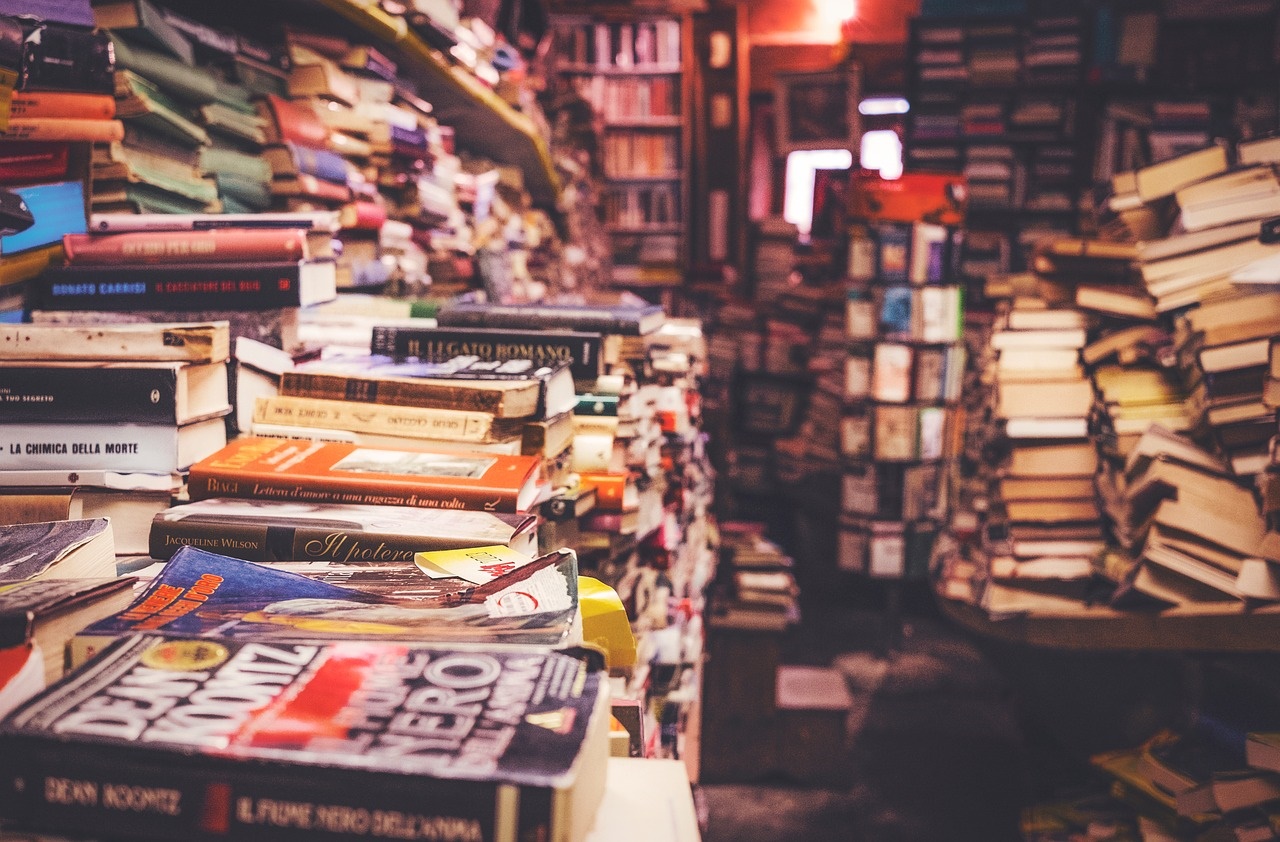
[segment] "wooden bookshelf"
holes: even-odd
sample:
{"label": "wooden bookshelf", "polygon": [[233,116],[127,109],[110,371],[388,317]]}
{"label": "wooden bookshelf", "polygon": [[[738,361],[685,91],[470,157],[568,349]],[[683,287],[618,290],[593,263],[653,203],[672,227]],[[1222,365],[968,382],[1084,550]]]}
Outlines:
{"label": "wooden bookshelf", "polygon": [[402,18],[390,15],[375,5],[367,5],[356,0],[313,0],[339,15],[376,41],[393,46],[404,60],[404,69],[422,85],[421,95],[432,103],[435,115],[444,123],[454,127],[458,144],[505,165],[518,167],[524,173],[525,184],[536,205],[553,210],[559,203],[560,184],[547,142],[532,119],[514,108],[464,68],[453,66],[410,29]]}
{"label": "wooden bookshelf", "polygon": [[603,177],[600,211],[613,244],[613,285],[620,287],[664,288],[682,285],[689,260],[688,221],[690,217],[691,105],[692,81],[684,60],[690,53],[690,25],[687,18],[613,8],[606,11],[565,10],[554,17],[556,74],[594,106],[601,126],[600,152]]}
{"label": "wooden bookshelf", "polygon": [[1206,605],[1162,611],[1119,611],[1103,606],[1082,606],[1078,611],[1024,614],[994,619],[978,606],[940,597],[936,600],[944,615],[966,628],[985,637],[1008,643],[1068,651],[1097,652],[1148,651],[1191,653],[1280,653],[1280,605],[1268,605],[1252,611],[1243,611],[1238,604]]}

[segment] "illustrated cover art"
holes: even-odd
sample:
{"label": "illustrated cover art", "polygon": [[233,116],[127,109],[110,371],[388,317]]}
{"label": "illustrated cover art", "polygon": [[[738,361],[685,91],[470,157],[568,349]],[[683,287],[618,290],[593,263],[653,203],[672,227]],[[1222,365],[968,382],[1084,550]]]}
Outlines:
{"label": "illustrated cover art", "polygon": [[12,525],[0,527],[0,580],[16,581],[32,579],[46,572],[51,566],[71,552],[110,529],[109,521],[104,518],[87,519]]}
{"label": "illustrated cover art", "polygon": [[160,573],[125,611],[88,626],[73,642],[73,660],[76,664],[115,637],[140,632],[159,632],[167,635],[266,640],[349,637],[413,640],[426,639],[558,644],[566,641],[577,604],[577,559],[571,551],[549,554],[474,591],[426,587],[432,580],[422,573],[424,589],[420,593],[390,595],[337,586],[309,577],[185,546],[174,555]]}
{"label": "illustrated cover art", "polygon": [[[243,641],[136,635],[120,640],[89,665],[26,702],[0,725],[0,757],[5,815],[19,825],[86,835],[109,819],[114,832],[144,838],[245,839],[283,838],[356,838],[358,823],[378,822],[383,837],[497,840],[504,821],[521,830],[521,838],[582,839],[601,796],[607,753],[607,690],[600,664],[588,654],[531,647],[491,650],[381,641]],[[73,779],[94,797],[70,799],[49,784]],[[120,810],[116,800],[142,792],[149,798],[145,809]],[[146,694],[147,705],[125,704]]]}

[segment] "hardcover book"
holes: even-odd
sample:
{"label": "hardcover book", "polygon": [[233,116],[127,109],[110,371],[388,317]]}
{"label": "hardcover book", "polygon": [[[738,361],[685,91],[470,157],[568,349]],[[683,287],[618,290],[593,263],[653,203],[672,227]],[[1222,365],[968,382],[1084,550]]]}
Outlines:
{"label": "hardcover book", "polygon": [[321,210],[322,211],[224,214],[91,214],[89,229],[95,232],[186,231],[210,230],[225,228],[280,228],[335,232],[338,228],[338,215],[337,211]]}
{"label": "hardcover book", "polygon": [[195,261],[226,262],[294,262],[322,256],[312,254],[306,230],[283,228],[214,228],[209,230],[122,233],[109,235],[96,234],[65,234],[63,240],[67,261],[78,265],[149,264],[179,265]]}
{"label": "hardcover book", "polygon": [[502,544],[527,553],[535,551],[537,541],[536,520],[533,516],[483,512],[433,510],[410,507],[291,503],[262,500],[212,498],[170,508],[156,515],[151,526],[150,556],[159,559],[169,559],[181,546],[193,546],[256,562],[296,561],[371,562],[411,562],[415,552]]}
{"label": "hardcover book", "polygon": [[434,579],[418,569],[419,587],[379,586],[369,591],[342,586],[276,568],[184,546],[176,553],[127,607],[82,629],[70,643],[70,663],[78,667],[117,638],[137,633],[260,641],[350,638],[394,640],[425,640],[560,645],[569,642],[578,601],[576,555],[567,549],[539,557],[486,584],[476,585],[450,577]]}
{"label": "hardcover book", "polygon": [[112,422],[185,424],[198,419],[230,412],[226,363],[53,361],[39,363],[0,360],[0,401],[6,422]]}
{"label": "hardcover book", "polygon": [[495,512],[527,512],[537,501],[540,489],[538,477],[541,460],[536,456],[458,452],[431,452],[365,448],[347,443],[242,437],[190,468],[189,489],[193,501],[217,496],[317,503],[331,502],[475,510]]}
{"label": "hardcover book", "polygon": [[395,362],[380,356],[337,357],[304,364],[282,375],[281,395],[404,406],[424,406],[486,412],[500,418],[517,418],[535,415],[550,417],[572,409],[578,402],[567,363],[539,367],[529,360],[511,360],[504,362],[484,362],[473,356],[458,356],[442,362],[407,361]]}
{"label": "hardcover book", "polygon": [[573,379],[581,381],[594,381],[604,373],[604,339],[600,333],[572,331],[498,330],[497,329],[394,326],[374,326],[371,340],[371,353],[396,358],[415,358],[431,361],[442,361],[469,354],[487,362],[527,359],[540,366],[566,361],[570,363]]}
{"label": "hardcover book", "polygon": [[224,320],[204,323],[173,322],[138,324],[107,324],[92,326],[29,324],[0,326],[0,360],[50,361],[63,360],[184,361],[195,363],[212,363],[227,360],[230,350],[230,324]]}
{"label": "hardcover book", "polygon": [[[609,693],[598,666],[569,652],[530,648],[507,651],[453,650],[444,646],[363,641],[281,643],[169,639],[140,634],[122,641],[71,679],[46,690],[11,714],[0,731],[0,759],[5,786],[0,805],[17,827],[74,835],[94,835],[105,826],[129,837],[198,839],[353,839],[370,833],[481,840],[532,839],[583,842],[603,795],[608,756]],[[107,716],[105,706],[131,709],[128,717]],[[126,701],[142,692],[152,700],[146,707]],[[428,737],[419,726],[429,719],[440,727]],[[150,809],[121,808],[144,798]]]}
{"label": "hardcover book", "polygon": [[33,293],[33,309],[58,310],[208,310],[227,309],[261,310],[285,307],[304,307],[336,298],[336,270],[333,261],[309,261],[206,263],[197,262],[165,265],[64,266],[47,270]]}
{"label": "hardcover book", "polygon": [[480,444],[520,440],[526,420],[499,418],[490,413],[430,407],[393,406],[342,400],[331,400],[286,396],[258,397],[255,403],[253,422],[275,425],[291,425],[374,434],[449,440]]}

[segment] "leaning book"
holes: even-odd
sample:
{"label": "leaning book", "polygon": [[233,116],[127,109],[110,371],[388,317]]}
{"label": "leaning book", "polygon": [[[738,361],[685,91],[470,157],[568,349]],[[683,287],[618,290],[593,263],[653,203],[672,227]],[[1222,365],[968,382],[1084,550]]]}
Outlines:
{"label": "leaning book", "polygon": [[123,639],[91,663],[27,702],[0,723],[0,813],[14,829],[93,837],[106,828],[124,838],[206,840],[354,840],[363,838],[581,841],[589,832],[604,790],[608,753],[609,696],[603,674],[588,654],[531,647],[502,650],[456,649],[442,645],[365,641],[236,641],[136,635]]}

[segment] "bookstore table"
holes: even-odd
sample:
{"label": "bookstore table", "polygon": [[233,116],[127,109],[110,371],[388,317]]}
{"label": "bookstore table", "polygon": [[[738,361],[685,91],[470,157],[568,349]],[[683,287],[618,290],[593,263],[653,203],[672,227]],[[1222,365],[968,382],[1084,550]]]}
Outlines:
{"label": "bookstore table", "polygon": [[1173,608],[1160,612],[1119,611],[1102,606],[1083,607],[1080,611],[1027,614],[995,619],[976,606],[939,597],[937,602],[943,615],[968,630],[1002,642],[1073,651],[1161,651],[1235,653],[1280,652],[1280,605],[1269,605],[1243,613],[1236,603],[1223,603],[1221,607],[1200,605],[1193,610]]}

